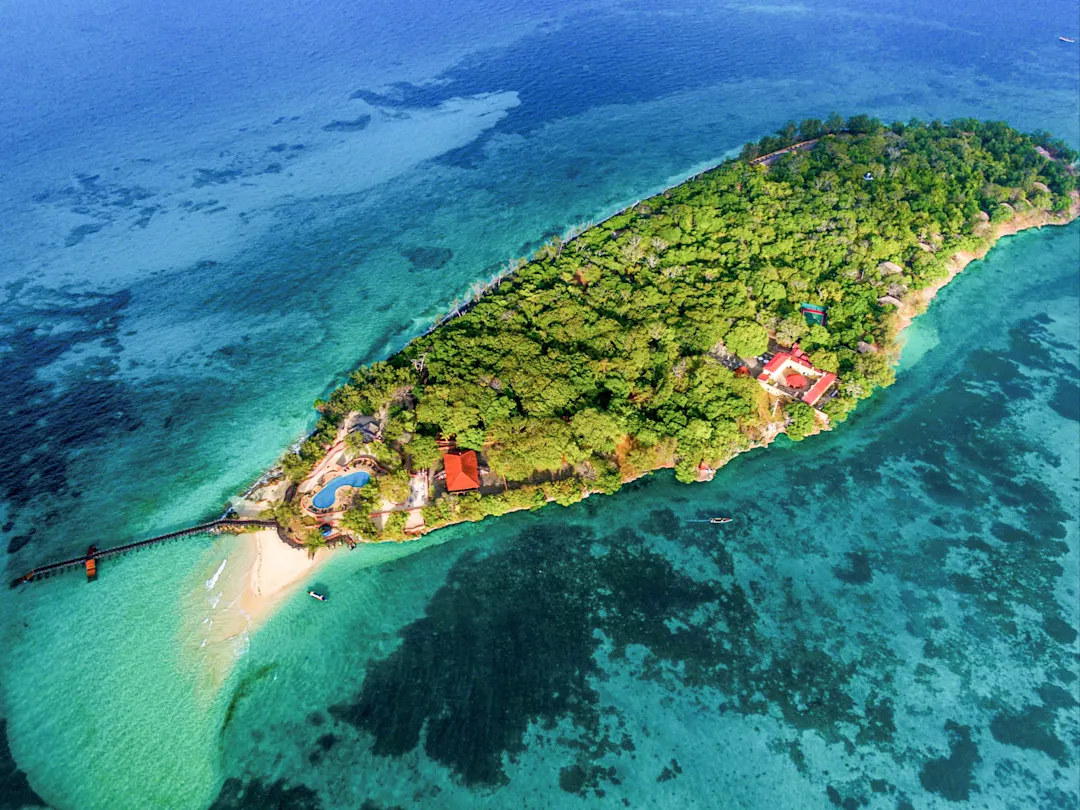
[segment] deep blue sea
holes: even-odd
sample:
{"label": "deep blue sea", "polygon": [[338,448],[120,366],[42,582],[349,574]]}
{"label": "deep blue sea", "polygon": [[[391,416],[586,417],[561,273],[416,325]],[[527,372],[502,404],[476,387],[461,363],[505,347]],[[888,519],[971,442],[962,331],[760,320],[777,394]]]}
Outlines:
{"label": "deep blue sea", "polygon": [[[684,486],[659,473],[610,497],[443,530],[417,542],[338,553],[311,580],[334,597],[324,607],[296,591],[263,626],[208,645],[229,576],[250,562],[243,538],[192,539],[106,565],[94,586],[74,575],[0,593],[0,807],[388,810],[395,808],[1078,808],[1080,753],[1080,223],[1010,237],[951,283],[909,331],[898,380],[832,433],[739,456],[709,484]],[[197,523],[219,513],[315,422],[311,404],[356,365],[385,356],[425,329],[473,285],[553,236],[678,182],[794,118],[866,113],[887,119],[977,117],[1048,131],[1080,147],[1080,48],[1057,39],[1080,34],[1076,0],[713,2],[327,2],[190,0],[187,4],[92,0],[32,4],[0,0],[0,554],[5,580],[41,562]],[[724,528],[690,521],[720,512],[739,518]]]}

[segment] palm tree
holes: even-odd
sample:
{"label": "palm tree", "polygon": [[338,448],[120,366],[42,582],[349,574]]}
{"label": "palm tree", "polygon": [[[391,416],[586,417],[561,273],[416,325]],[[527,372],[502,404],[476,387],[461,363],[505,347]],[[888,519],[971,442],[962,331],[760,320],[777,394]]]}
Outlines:
{"label": "palm tree", "polygon": [[327,545],[327,540],[318,529],[312,529],[305,533],[303,540],[303,545],[307,551],[309,558],[314,558],[317,551]]}

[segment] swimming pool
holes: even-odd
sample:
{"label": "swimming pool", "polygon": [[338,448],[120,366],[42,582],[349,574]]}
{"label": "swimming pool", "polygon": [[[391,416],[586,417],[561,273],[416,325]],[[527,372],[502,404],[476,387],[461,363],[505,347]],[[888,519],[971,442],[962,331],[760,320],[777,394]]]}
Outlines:
{"label": "swimming pool", "polygon": [[335,503],[337,490],[343,486],[360,487],[366,484],[370,479],[370,474],[363,471],[357,471],[334,479],[324,486],[313,498],[311,504],[314,508],[321,509],[332,507]]}

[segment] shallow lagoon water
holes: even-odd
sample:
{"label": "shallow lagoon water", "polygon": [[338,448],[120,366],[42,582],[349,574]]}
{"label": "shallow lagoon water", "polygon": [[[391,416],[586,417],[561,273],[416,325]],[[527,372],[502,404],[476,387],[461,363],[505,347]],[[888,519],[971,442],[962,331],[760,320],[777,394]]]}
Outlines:
{"label": "shallow lagoon water", "polygon": [[[911,333],[901,380],[832,435],[741,457],[707,487],[680,487],[661,474],[613,498],[441,532],[421,543],[340,554],[315,579],[334,594],[330,612],[296,598],[261,631],[221,649],[199,646],[245,553],[239,540],[199,538],[105,566],[94,587],[70,576],[4,595],[3,711],[9,755],[0,747],[0,807],[47,802],[54,807],[425,806],[829,806],[865,799],[872,806],[1069,806],[1076,803],[1076,546],[1076,252],[1077,226],[1013,238],[947,289]],[[695,172],[792,117],[866,111],[884,117],[979,115],[1052,131],[1078,144],[1078,57],[1055,39],[1076,21],[1074,5],[1051,2],[1036,15],[1011,3],[968,6],[818,3],[795,5],[466,6],[452,12],[413,7],[371,14],[330,4],[290,26],[287,4],[229,11],[206,4],[158,29],[120,7],[72,6],[21,17],[3,36],[54,25],[34,48],[0,48],[5,69],[37,59],[36,82],[4,85],[5,208],[0,471],[8,574],[97,545],[154,534],[214,516],[312,422],[311,401],[355,363],[384,355],[421,330],[471,284],[570,225],[595,219]],[[741,517],[722,531],[684,522],[720,510]]]}

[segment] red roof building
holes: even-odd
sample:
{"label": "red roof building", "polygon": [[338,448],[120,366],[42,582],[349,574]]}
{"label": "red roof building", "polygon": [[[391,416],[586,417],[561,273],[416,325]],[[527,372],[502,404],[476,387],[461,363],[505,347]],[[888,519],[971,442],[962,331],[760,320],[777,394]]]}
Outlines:
{"label": "red roof building", "polygon": [[763,371],[758,375],[758,379],[764,382],[769,380],[773,373],[779,370],[787,361],[791,359],[791,354],[784,352],[778,352],[766,365]]}
{"label": "red roof building", "polygon": [[803,395],[802,400],[807,404],[813,407],[827,390],[836,381],[837,376],[831,372],[827,372]]}
{"label": "red roof building", "polygon": [[445,480],[447,492],[460,492],[478,489],[480,485],[477,456],[474,450],[467,450],[444,454],[443,459],[446,476]]}
{"label": "red roof building", "polygon": [[766,388],[776,394],[781,394],[782,390],[770,387],[782,382],[797,393],[806,386],[811,385],[799,398],[808,405],[814,407],[837,379],[836,374],[816,368],[810,360],[808,355],[795,344],[789,352],[778,352],[766,365],[757,378]]}
{"label": "red roof building", "polygon": [[787,374],[785,378],[785,383],[789,388],[800,389],[807,386],[808,384],[807,378],[800,373],[792,371]]}

